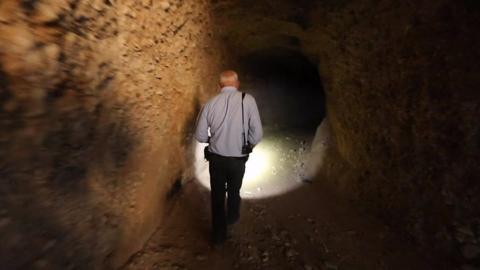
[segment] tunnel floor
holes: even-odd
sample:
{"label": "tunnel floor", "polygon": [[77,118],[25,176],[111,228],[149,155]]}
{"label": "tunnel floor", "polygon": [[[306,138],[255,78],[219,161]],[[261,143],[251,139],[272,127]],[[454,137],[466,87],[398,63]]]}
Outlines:
{"label": "tunnel floor", "polygon": [[302,185],[299,189],[281,196],[262,200],[243,201],[241,219],[231,230],[231,237],[222,247],[212,247],[208,244],[209,228],[209,193],[194,181],[187,183],[172,204],[162,224],[141,252],[132,257],[124,268],[125,270],[156,269],[216,269],[220,270],[235,269],[367,269],[445,269],[439,261],[432,264],[432,260],[418,255],[415,248],[407,243],[404,239],[400,239],[388,228],[372,218],[368,218],[350,207],[347,201],[332,195],[319,179]]}

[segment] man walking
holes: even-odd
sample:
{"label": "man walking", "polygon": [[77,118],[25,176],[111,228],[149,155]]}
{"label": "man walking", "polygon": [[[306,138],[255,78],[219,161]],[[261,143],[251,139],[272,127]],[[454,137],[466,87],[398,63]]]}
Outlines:
{"label": "man walking", "polygon": [[[245,165],[252,148],[259,143],[263,135],[261,121],[255,99],[250,95],[238,91],[240,83],[236,71],[223,71],[220,76],[221,92],[206,103],[200,113],[197,123],[195,138],[200,142],[209,144],[205,152],[209,164],[211,195],[212,229],[212,239],[214,244],[224,243],[227,236],[227,226],[237,222],[240,214],[240,190],[245,170]],[[225,193],[227,193],[227,208],[225,211]]]}

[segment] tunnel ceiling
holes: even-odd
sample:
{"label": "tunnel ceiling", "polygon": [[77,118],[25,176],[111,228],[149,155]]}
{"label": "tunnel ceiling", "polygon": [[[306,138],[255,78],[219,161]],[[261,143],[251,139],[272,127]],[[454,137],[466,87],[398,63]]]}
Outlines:
{"label": "tunnel ceiling", "polygon": [[[339,29],[347,31],[360,20],[362,15],[371,13],[368,6],[363,3],[355,6],[349,5],[350,0],[341,0],[337,1],[331,0],[264,0],[258,1],[248,0],[213,1],[213,11],[217,26],[216,30],[232,58],[242,58],[254,52],[274,48],[282,48],[300,52],[312,62],[318,63],[320,58],[325,59],[338,52],[338,40],[346,38],[339,35]],[[350,8],[346,15],[338,12],[346,7]]]}
{"label": "tunnel ceiling", "polygon": [[214,4],[214,12],[218,22],[220,34],[223,40],[234,54],[242,56],[248,54],[253,51],[265,49],[272,46],[281,47],[297,50],[302,50],[302,46],[308,36],[307,32],[311,27],[312,23],[310,13],[314,8],[318,6],[318,2],[314,1],[293,1],[289,0],[281,1],[247,1],[232,0],[228,1],[219,1]]}

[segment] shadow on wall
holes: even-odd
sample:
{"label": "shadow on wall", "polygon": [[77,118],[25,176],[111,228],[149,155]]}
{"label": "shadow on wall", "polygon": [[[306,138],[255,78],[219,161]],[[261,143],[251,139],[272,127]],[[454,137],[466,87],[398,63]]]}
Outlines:
{"label": "shadow on wall", "polygon": [[[82,84],[67,79],[61,82],[53,89],[39,89],[49,93],[43,97],[21,96],[21,76],[10,74],[0,67],[0,180],[0,235],[2,242],[0,249],[0,263],[4,269],[20,269],[38,267],[45,269],[65,269],[73,265],[82,269],[94,269],[103,263],[103,259],[113,252],[121,233],[119,226],[122,222],[121,205],[117,203],[122,189],[128,184],[121,173],[131,151],[137,145],[135,137],[131,131],[125,109],[116,110],[114,105],[101,101],[101,97],[81,94],[85,91],[74,87]],[[38,89],[32,89],[31,93]]]}
{"label": "shadow on wall", "polygon": [[[178,186],[177,181],[180,185],[187,181],[193,180],[195,177],[195,149],[194,145],[196,141],[194,137],[197,119],[200,112],[202,108],[202,104],[200,99],[201,93],[201,87],[197,86],[194,93],[194,97],[190,106],[192,108],[183,130],[181,134],[184,134],[182,138],[181,145],[183,149],[186,149],[186,166],[182,172],[182,174],[173,186],[169,194],[171,194],[172,190],[176,190]],[[172,197],[170,195],[166,197]]]}
{"label": "shadow on wall", "polygon": [[190,104],[190,108],[192,108],[192,112],[189,116],[184,126],[185,128],[182,133],[186,135],[184,136],[183,137],[182,142],[182,146],[185,147],[190,147],[194,135],[196,124],[197,118],[202,106],[199,96],[200,96],[200,88],[199,86],[195,89],[194,96],[194,97],[192,101],[192,104]]}
{"label": "shadow on wall", "polygon": [[95,50],[91,41],[85,38],[87,32],[101,25],[97,34],[104,38],[107,31],[115,32],[116,20],[106,22],[113,11],[105,11],[103,20],[98,20],[98,25],[85,23],[85,16],[77,21],[70,9],[79,10],[80,3],[69,5],[63,1],[52,1],[48,3],[37,1],[23,1],[21,5],[14,1],[2,1],[2,20],[9,20],[0,27],[0,235],[2,242],[0,249],[0,264],[2,269],[96,269],[103,268],[105,258],[114,253],[122,236],[122,226],[129,202],[127,192],[133,184],[123,174],[131,153],[138,145],[137,134],[131,126],[129,108],[116,100],[117,93],[112,91],[115,80],[116,70],[110,58]]}

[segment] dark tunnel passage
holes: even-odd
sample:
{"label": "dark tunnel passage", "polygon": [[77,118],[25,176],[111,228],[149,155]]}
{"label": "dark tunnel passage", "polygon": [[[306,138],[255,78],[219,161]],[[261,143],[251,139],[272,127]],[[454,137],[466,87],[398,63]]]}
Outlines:
{"label": "dark tunnel passage", "polygon": [[[300,52],[285,48],[276,47],[255,51],[243,57],[239,57],[240,90],[253,95],[260,111],[264,133],[262,141],[256,147],[247,164],[241,192],[242,197],[248,199],[259,199],[280,196],[298,188],[306,181],[311,181],[318,163],[323,159],[322,148],[317,152],[318,158],[313,159],[310,150],[316,134],[316,141],[323,140],[325,136],[324,132],[320,134],[317,130],[325,116],[325,96],[317,67]],[[197,145],[196,163],[197,178],[208,190],[210,183],[207,165],[202,162],[203,156],[202,151],[203,145]],[[323,146],[317,143],[317,149]]]}
{"label": "dark tunnel passage", "polygon": [[[325,95],[317,66],[299,51],[280,47],[273,47],[252,52],[244,56],[240,56],[237,64],[240,76],[240,90],[253,95],[258,106],[264,131],[264,137],[251,156],[246,164],[246,169],[241,192],[242,197],[246,199],[261,199],[281,196],[298,188],[304,183],[311,181],[324,157],[325,147],[326,135],[325,124],[321,125],[322,121],[325,117]],[[200,145],[197,145],[196,164],[197,178],[202,185],[208,189],[210,184],[206,164],[202,163],[203,156]],[[311,149],[315,146],[315,154]]]}
{"label": "dark tunnel passage", "polygon": [[[0,240],[0,269],[15,270],[113,270],[253,270],[480,270],[480,264],[480,90],[480,34],[480,6],[476,0],[169,0],[0,0]],[[246,168],[241,190],[242,204],[239,223],[228,228],[230,236],[223,247],[211,246],[209,162],[204,159],[204,145],[195,140],[194,132],[201,107],[218,94],[219,73],[234,68],[241,80],[240,90],[254,95],[264,126],[264,135],[244,164]]]}
{"label": "dark tunnel passage", "polygon": [[244,77],[242,80],[242,89],[252,94],[256,98],[262,118],[263,123],[266,128],[281,130],[287,129],[292,130],[296,129],[313,130],[320,124],[325,115],[325,95],[317,66],[301,53],[293,49],[280,48],[270,48],[252,52],[244,57],[240,57],[240,66],[241,73]]}

